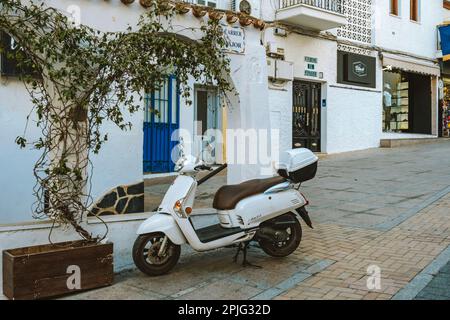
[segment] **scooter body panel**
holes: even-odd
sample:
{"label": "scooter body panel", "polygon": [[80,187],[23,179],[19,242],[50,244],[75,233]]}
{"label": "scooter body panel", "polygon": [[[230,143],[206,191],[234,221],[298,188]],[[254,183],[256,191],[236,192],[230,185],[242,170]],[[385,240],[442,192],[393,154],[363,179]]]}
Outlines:
{"label": "scooter body panel", "polygon": [[138,229],[137,234],[140,235],[147,234],[155,232],[161,232],[165,234],[173,243],[179,245],[183,244],[187,242],[185,237],[179,227],[176,221],[171,214],[161,213],[156,213],[150,217],[143,222]]}
{"label": "scooter body panel", "polygon": [[173,208],[176,201],[183,199],[183,207],[192,207],[194,201],[197,184],[196,180],[192,177],[187,175],[179,175],[172,184],[167,191],[157,211],[164,212],[173,212]]}
{"label": "scooter body panel", "polygon": [[252,196],[241,200],[233,210],[219,210],[218,213],[219,219],[223,227],[231,228],[234,227],[240,227],[244,229],[255,228],[259,226],[263,222],[271,219],[287,212],[295,212],[295,209],[306,205],[307,201],[301,194],[301,193],[294,189],[289,189],[274,193],[265,193]]}

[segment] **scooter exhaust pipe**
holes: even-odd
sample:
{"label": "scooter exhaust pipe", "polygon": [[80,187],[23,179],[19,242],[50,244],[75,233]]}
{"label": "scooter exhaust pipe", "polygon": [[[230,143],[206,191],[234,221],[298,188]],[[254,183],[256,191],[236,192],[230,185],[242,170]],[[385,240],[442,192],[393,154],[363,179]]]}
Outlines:
{"label": "scooter exhaust pipe", "polygon": [[259,238],[265,239],[271,241],[284,241],[288,238],[288,234],[286,231],[282,230],[277,230],[273,228],[269,227],[263,227],[257,231],[256,236]]}

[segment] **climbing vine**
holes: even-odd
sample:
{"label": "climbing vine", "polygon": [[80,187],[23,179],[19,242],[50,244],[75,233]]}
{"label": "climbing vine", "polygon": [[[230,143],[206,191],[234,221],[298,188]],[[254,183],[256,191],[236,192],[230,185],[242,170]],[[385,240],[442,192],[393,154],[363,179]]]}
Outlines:
{"label": "climbing vine", "polygon": [[[98,153],[108,138],[108,133],[101,129],[106,122],[112,122],[123,130],[129,130],[131,126],[128,115],[142,110],[144,94],[158,89],[168,74],[174,74],[178,80],[181,96],[190,101],[189,77],[215,85],[223,92],[231,91],[231,87],[227,80],[229,63],[223,50],[226,42],[218,19],[205,19],[198,28],[178,29],[172,22],[177,12],[177,6],[168,1],[160,0],[146,0],[147,8],[135,26],[131,26],[121,32],[103,32],[82,24],[75,24],[72,19],[56,9],[45,5],[45,1],[24,2],[19,0],[0,0],[0,28],[20,45],[20,50],[7,51],[8,58],[15,60],[19,69],[32,71],[21,74],[21,78],[29,92],[33,106],[30,116],[37,119],[35,123],[42,133],[38,140],[28,141],[26,132],[15,140],[22,147],[30,146],[41,151],[40,156],[34,167],[36,182],[34,193],[37,198],[32,212],[36,218],[49,217],[56,223],[66,226],[72,226],[86,240],[100,240],[82,227],[82,218],[92,201],[90,194],[90,180],[93,168],[90,159],[92,155]],[[179,35],[187,33],[196,37],[195,41]]]}

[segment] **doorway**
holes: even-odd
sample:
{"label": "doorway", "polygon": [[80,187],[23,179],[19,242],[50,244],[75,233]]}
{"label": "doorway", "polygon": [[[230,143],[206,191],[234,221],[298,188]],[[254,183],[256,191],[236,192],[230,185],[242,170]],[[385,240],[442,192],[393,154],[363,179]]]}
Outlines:
{"label": "doorway", "polygon": [[170,75],[159,89],[145,96],[145,109],[143,130],[144,132],[143,169],[144,173],[158,173],[173,172],[175,164],[172,159],[172,151],[178,142],[172,140],[172,136],[179,127],[179,120],[180,98],[176,78]]}
{"label": "doorway", "polygon": [[221,163],[221,154],[220,149],[222,145],[218,140],[215,134],[222,127],[222,111],[220,107],[218,94],[216,87],[204,86],[199,85],[195,87],[195,126],[196,145],[197,153],[203,161],[209,164]]}
{"label": "doorway", "polygon": [[320,103],[321,99],[321,84],[319,83],[294,80],[293,85],[293,148],[307,148],[314,152],[320,152],[321,148],[320,134],[321,111],[321,107]]}

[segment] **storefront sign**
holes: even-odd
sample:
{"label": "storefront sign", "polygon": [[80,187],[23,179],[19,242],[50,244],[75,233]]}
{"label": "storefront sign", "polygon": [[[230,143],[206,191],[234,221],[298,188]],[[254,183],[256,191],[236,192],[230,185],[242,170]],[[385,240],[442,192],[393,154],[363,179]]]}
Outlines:
{"label": "storefront sign", "polygon": [[363,77],[367,76],[367,65],[360,61],[356,61],[358,62],[354,62],[352,66],[352,71],[355,75],[359,77]]}
{"label": "storefront sign", "polygon": [[304,75],[308,77],[317,77],[318,75],[317,69],[318,59],[314,57],[311,57],[305,56],[305,68]]}
{"label": "storefront sign", "polygon": [[223,25],[222,27],[225,35],[225,39],[227,43],[225,50],[231,53],[237,53],[241,54],[245,53],[245,33],[244,28],[240,27],[234,27],[226,25]]}
{"label": "storefront sign", "polygon": [[368,56],[360,55],[342,51],[338,51],[338,83],[375,88],[376,86],[376,58]]}

